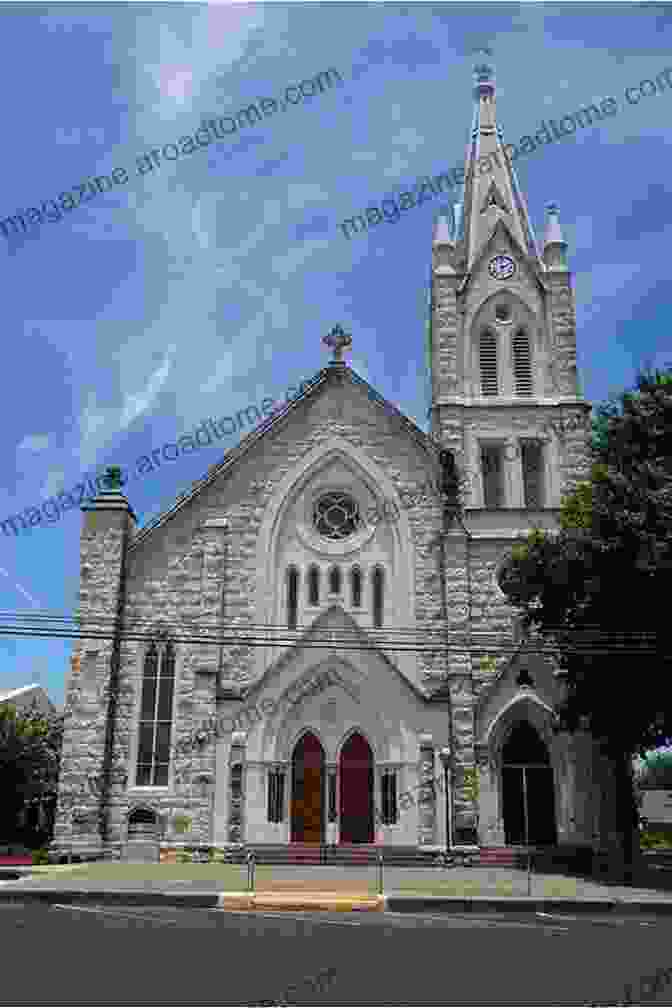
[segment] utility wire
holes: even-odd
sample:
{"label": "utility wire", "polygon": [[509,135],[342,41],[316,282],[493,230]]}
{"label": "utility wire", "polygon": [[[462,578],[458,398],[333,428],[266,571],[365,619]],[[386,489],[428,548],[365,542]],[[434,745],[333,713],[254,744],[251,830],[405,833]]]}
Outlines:
{"label": "utility wire", "polygon": [[[88,610],[85,616],[56,615],[47,610],[39,611],[34,610],[0,610],[0,620],[26,620],[35,625],[48,623],[75,624],[79,626],[93,623],[103,627],[107,624],[117,626],[116,618],[109,616],[109,610]],[[159,629],[169,633],[182,631],[191,627],[204,630],[227,629],[227,621],[219,617],[205,619],[183,618],[179,624],[168,624],[159,617],[132,618],[122,617],[122,625],[127,628],[146,627],[156,633]],[[563,624],[544,628],[543,634],[564,633],[584,634],[615,640],[646,636],[657,637],[659,629],[627,631],[606,631],[601,628],[601,624],[592,623],[573,628]],[[440,635],[467,633],[466,630],[434,625],[410,628],[400,627],[364,628],[367,633],[375,633],[380,630],[392,639],[395,635],[417,636],[435,633]],[[286,624],[258,624],[247,622],[237,625],[229,620],[228,627],[232,632],[257,631],[272,631],[289,632]],[[511,635],[506,630],[486,631],[472,629],[470,634],[485,637],[506,637]],[[358,628],[340,628],[337,633],[358,634]],[[311,629],[311,623],[295,629],[300,634]],[[332,629],[312,630],[316,633],[335,633]]]}

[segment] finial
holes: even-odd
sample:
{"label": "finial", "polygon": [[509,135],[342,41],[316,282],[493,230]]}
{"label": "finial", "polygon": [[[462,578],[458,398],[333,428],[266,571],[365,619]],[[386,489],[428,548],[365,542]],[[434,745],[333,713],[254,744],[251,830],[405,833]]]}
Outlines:
{"label": "finial", "polygon": [[446,211],[441,211],[437,217],[435,222],[433,244],[438,245],[453,244],[451,229],[448,219],[448,215]]}
{"label": "finial", "polygon": [[546,206],[548,217],[544,245],[555,243],[560,243],[565,244],[559,220],[559,206],[555,203],[550,203]]}
{"label": "finial", "polygon": [[121,490],[125,482],[122,477],[122,471],[121,467],[115,466],[106,467],[104,478],[105,485],[108,491],[114,491]]}
{"label": "finial", "polygon": [[333,354],[332,363],[343,364],[342,354],[344,350],[352,345],[352,340],[350,335],[344,332],[341,326],[337,324],[327,336],[323,337],[322,341],[333,350]]}
{"label": "finial", "polygon": [[472,50],[477,58],[473,68],[474,84],[474,97],[478,100],[484,98],[493,96],[495,89],[495,73],[492,61],[492,52],[487,46]]}

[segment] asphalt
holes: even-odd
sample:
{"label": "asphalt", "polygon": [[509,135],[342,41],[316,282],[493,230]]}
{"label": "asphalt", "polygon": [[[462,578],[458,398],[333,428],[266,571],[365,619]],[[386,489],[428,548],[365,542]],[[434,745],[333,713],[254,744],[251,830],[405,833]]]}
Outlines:
{"label": "asphalt", "polygon": [[[89,1008],[93,990],[100,1008],[140,1004],[158,1008],[196,1003],[206,1006],[363,1006],[419,1005],[530,1008],[564,1005],[670,1004],[670,918],[616,915],[444,914],[221,911],[217,909],[2,903],[0,907],[0,947],[7,967],[3,974],[3,1004],[25,1004],[28,977],[30,1005]],[[35,948],[40,950],[39,968],[35,969]]]}
{"label": "asphalt", "polygon": [[[379,911],[401,913],[519,913],[528,914],[562,912],[672,915],[672,891],[653,887],[614,886],[566,876],[531,875],[531,896],[527,895],[527,875],[522,871],[498,869],[385,869],[383,894],[376,895],[376,869],[328,866],[274,867],[271,880],[258,878],[254,893],[246,892],[246,868],[241,868],[235,889],[223,891],[223,879],[137,879],[141,866],[134,866],[136,879],[77,878],[68,867],[10,877],[8,869],[0,872],[0,903],[76,903],[239,910]],[[445,888],[451,884],[480,886],[480,893],[472,895],[412,891]],[[495,891],[504,884],[509,885],[511,896]],[[571,895],[552,894],[560,888],[572,890]]]}

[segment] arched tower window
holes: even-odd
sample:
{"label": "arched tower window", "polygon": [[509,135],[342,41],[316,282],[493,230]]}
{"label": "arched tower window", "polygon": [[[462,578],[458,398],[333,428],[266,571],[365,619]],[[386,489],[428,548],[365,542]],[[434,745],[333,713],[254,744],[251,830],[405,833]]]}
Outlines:
{"label": "arched tower window", "polygon": [[296,628],[298,619],[298,597],[299,575],[297,568],[292,566],[288,569],[287,576],[287,622],[290,629]]}
{"label": "arched tower window", "polygon": [[329,579],[330,593],[335,594],[340,593],[341,587],[341,572],[339,566],[333,566],[330,572]]}
{"label": "arched tower window", "polygon": [[308,603],[312,606],[317,606],[319,603],[319,570],[317,566],[313,565],[309,570],[308,575]]}
{"label": "arched tower window", "polygon": [[351,581],[351,604],[353,608],[360,608],[362,601],[362,577],[360,569],[358,567],[354,567],[351,571],[350,575]]}
{"label": "arched tower window", "polygon": [[480,335],[479,352],[481,395],[486,396],[498,396],[497,339],[494,333],[487,330]]}
{"label": "arched tower window", "polygon": [[518,330],[512,339],[512,349],[514,380],[514,390],[516,395],[525,396],[532,395],[533,391],[531,356],[529,336],[522,330]]}
{"label": "arched tower window", "polygon": [[175,656],[173,643],[168,642],[159,648],[155,643],[151,644],[146,654],[143,669],[136,784],[140,786],[168,786],[169,759],[175,672]]}
{"label": "arched tower window", "polygon": [[372,573],[373,619],[374,627],[382,627],[383,623],[384,605],[384,576],[382,568],[376,566]]}

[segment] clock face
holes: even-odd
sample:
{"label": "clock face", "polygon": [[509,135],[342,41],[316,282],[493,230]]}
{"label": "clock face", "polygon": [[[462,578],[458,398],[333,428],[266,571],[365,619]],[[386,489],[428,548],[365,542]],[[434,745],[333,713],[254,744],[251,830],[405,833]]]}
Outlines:
{"label": "clock face", "polygon": [[503,280],[510,278],[515,273],[516,267],[514,260],[510,256],[504,255],[496,255],[489,263],[489,273],[494,279]]}

